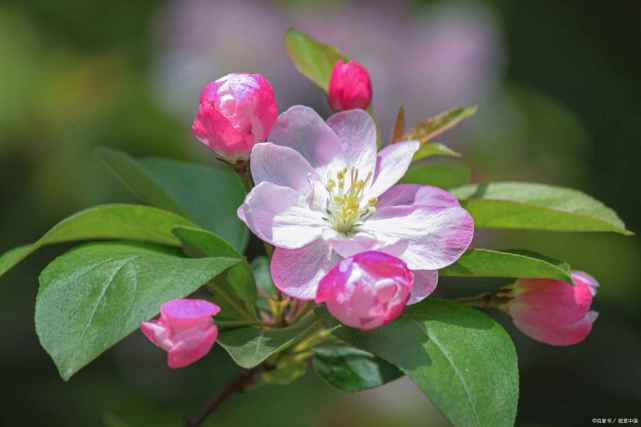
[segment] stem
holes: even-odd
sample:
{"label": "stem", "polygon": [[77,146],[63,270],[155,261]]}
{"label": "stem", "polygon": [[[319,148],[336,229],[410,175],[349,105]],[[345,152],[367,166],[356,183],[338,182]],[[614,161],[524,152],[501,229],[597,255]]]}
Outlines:
{"label": "stem", "polygon": [[250,370],[245,371],[234,381],[225,388],[220,395],[217,396],[205,405],[200,415],[199,415],[186,419],[185,423],[185,427],[198,427],[224,402],[237,393],[242,392],[246,389],[246,387],[252,384],[256,375],[263,367],[260,365]]}
{"label": "stem", "polygon": [[241,179],[242,182],[247,192],[251,190],[253,186],[253,181],[249,171],[248,162],[240,162],[233,165],[232,166]]}
{"label": "stem", "polygon": [[288,324],[292,324],[296,322],[310,312],[314,310],[314,304],[309,301],[306,301],[298,311],[294,313],[293,314],[292,318],[288,320]]}
{"label": "stem", "polygon": [[453,300],[457,302],[463,304],[480,308],[490,308],[494,307],[494,293],[483,293],[475,296],[458,298]]}

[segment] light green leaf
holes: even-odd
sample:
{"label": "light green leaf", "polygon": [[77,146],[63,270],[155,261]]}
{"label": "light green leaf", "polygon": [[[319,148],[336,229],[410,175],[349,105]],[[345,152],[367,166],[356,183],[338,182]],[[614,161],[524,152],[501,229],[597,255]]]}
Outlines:
{"label": "light green leaf", "polygon": [[495,183],[471,185],[456,189],[451,192],[460,199],[463,206],[474,216],[476,227],[493,228],[526,229],[585,232],[596,231],[609,231],[627,235],[631,235],[615,212],[598,201],[580,191],[541,184],[512,182],[500,182]]}
{"label": "light green leaf", "polygon": [[426,158],[434,156],[461,157],[461,154],[453,150],[442,144],[438,143],[427,143],[422,145],[418,151],[415,154],[412,161],[414,162]]}
{"label": "light green leaf", "polygon": [[482,312],[462,305],[435,299],[429,299],[419,304],[408,307],[401,317],[388,325],[368,333],[342,328],[336,332],[350,344],[377,355],[396,366],[413,380],[431,401],[457,427],[510,427],[514,425],[518,399],[518,372],[516,352],[509,336],[501,326]]}
{"label": "light green leaf", "polygon": [[432,162],[412,165],[405,175],[400,181],[400,183],[410,183],[415,184],[430,185],[446,189],[454,188],[469,183],[471,175],[471,171],[465,163],[458,161],[445,161],[441,162]]}
{"label": "light green leaf", "polygon": [[194,227],[176,227],[171,231],[182,244],[185,252],[192,257],[225,257],[240,258],[243,256],[221,237],[209,231]]}
{"label": "light green leaf", "polygon": [[332,344],[314,348],[314,367],[317,374],[331,385],[341,390],[349,392],[357,392],[377,387],[400,378],[403,374],[393,365],[365,351],[354,348],[344,344]]}
{"label": "light green leaf", "polygon": [[20,246],[6,252],[0,256],[0,276],[1,276],[38,249],[39,246],[36,244],[29,244],[27,245]]}
{"label": "light green leaf", "polygon": [[276,300],[278,297],[278,292],[274,284],[271,276],[269,259],[263,255],[252,260],[251,264],[258,292],[262,297],[257,300],[257,305],[261,310],[271,311],[272,308],[268,299]]}
{"label": "light green leaf", "polygon": [[287,50],[290,58],[298,70],[300,72],[320,87],[327,93],[332,70],[336,62],[340,59],[347,61],[348,57],[340,52],[332,46],[319,42],[308,35],[291,27],[287,32],[285,41]]}
{"label": "light green leaf", "polygon": [[180,243],[170,231],[175,227],[181,225],[193,225],[186,219],[173,213],[146,206],[122,204],[110,204],[97,206],[77,213],[65,219],[53,227],[35,243],[19,247],[9,251],[0,257],[0,276],[38,249],[46,245],[78,241],[115,239],[130,240],[155,243],[179,247]]}
{"label": "light green leaf", "polygon": [[402,140],[417,140],[422,143],[426,143],[435,137],[454,127],[466,118],[471,116],[476,113],[477,107],[474,106],[470,107],[459,107],[439,114],[435,116],[431,117],[420,123],[414,128],[405,133]]}
{"label": "light green leaf", "polygon": [[228,320],[256,320],[255,305],[257,298],[257,291],[253,273],[245,258],[220,237],[206,230],[186,227],[177,227],[172,231],[183,244],[184,251],[192,257],[227,257],[243,259],[239,263],[227,270],[225,274],[217,278],[208,287],[212,293],[216,302],[221,306],[221,318]]}
{"label": "light green leaf", "polygon": [[218,342],[230,355],[235,362],[243,368],[250,369],[260,364],[271,356],[286,349],[300,338],[313,329],[317,324],[316,319],[312,316],[308,316],[294,325],[283,328],[272,328],[252,326],[229,330],[221,332],[219,337]]}
{"label": "light green leaf", "polygon": [[123,338],[137,329],[142,321],[147,320],[159,312],[160,305],[166,301],[187,296],[228,268],[240,261],[232,258],[212,258],[192,259],[179,257],[176,250],[148,245],[111,242],[88,244],[71,251],[53,261],[41,274],[35,314],[36,331],[42,345],[52,358],[64,380],[68,380],[75,373]]}
{"label": "light green leaf", "polygon": [[238,218],[236,212],[238,207],[243,201],[246,193],[241,180],[231,169],[221,164],[208,166],[165,159],[151,158],[135,159],[122,152],[104,148],[98,148],[95,153],[138,199],[146,203],[184,215],[195,223],[214,232],[232,245],[237,251],[243,252],[248,240],[248,231]]}
{"label": "light green leaf", "polygon": [[265,295],[269,297],[274,297],[277,295],[277,291],[272,279],[270,271],[269,260],[267,257],[261,256],[252,260],[251,266],[253,270],[257,287]]}
{"label": "light green leaf", "polygon": [[260,382],[267,384],[287,385],[291,384],[305,375],[307,371],[307,360],[302,360],[300,361],[289,361],[286,363],[276,367],[272,370],[264,371],[259,378]]}
{"label": "light green leaf", "polygon": [[471,249],[466,252],[457,262],[439,271],[439,276],[470,277],[500,277],[557,279],[572,283],[570,266],[565,262],[541,255],[531,251],[519,250],[502,251],[485,249]]}

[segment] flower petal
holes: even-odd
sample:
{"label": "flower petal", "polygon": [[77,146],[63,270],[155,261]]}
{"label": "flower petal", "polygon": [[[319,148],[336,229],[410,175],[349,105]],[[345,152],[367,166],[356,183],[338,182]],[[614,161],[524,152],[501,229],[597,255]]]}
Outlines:
{"label": "flower petal", "polygon": [[300,248],[318,239],[322,236],[324,228],[328,228],[328,224],[323,218],[322,212],[316,210],[312,210],[307,206],[302,206],[294,205],[281,212],[274,216],[272,226],[272,243],[278,247],[293,249]]}
{"label": "flower petal", "polygon": [[381,195],[378,199],[377,207],[392,206],[422,205],[432,207],[442,207],[444,208],[461,206],[454,195],[442,189],[432,186],[413,184],[399,184],[394,186]]}
{"label": "flower petal", "polygon": [[250,229],[255,234],[263,240],[273,244],[272,235],[274,216],[294,205],[298,200],[299,196],[296,191],[288,187],[283,187],[267,182],[262,182],[253,188],[237,211],[239,217]]}
{"label": "flower petal", "polygon": [[410,296],[414,276],[402,261],[395,257],[376,251],[367,251],[343,260],[324,276],[320,282],[316,298],[316,304],[325,303],[328,310],[332,315],[346,325],[363,330],[369,330],[379,327],[396,319],[403,311]]}
{"label": "flower petal", "polygon": [[515,318],[514,322],[515,326],[522,332],[535,340],[555,346],[567,346],[576,344],[584,340],[591,332],[594,321],[596,321],[598,314],[596,311],[589,311],[578,321],[562,327],[554,328],[533,325],[529,323],[520,323]]}
{"label": "flower petal", "polygon": [[342,156],[345,166],[349,168],[354,167],[358,169],[360,178],[365,179],[371,172],[370,184],[375,171],[377,156],[376,127],[374,121],[366,111],[358,109],[336,113],[327,120],[327,124],[331,127],[340,140],[342,147]]}
{"label": "flower petal", "polygon": [[327,168],[342,152],[341,142],[334,132],[312,108],[298,105],[292,107],[280,114],[268,139],[275,144],[292,148],[300,153],[322,177]]}
{"label": "flower petal", "polygon": [[513,288],[515,297],[506,304],[509,314],[521,324],[527,324],[556,329],[563,325],[573,324],[583,318],[590,309],[593,299],[593,288],[583,280],[583,276],[573,272],[572,277],[575,285],[558,280],[544,279],[520,279],[514,283]]}
{"label": "flower petal", "polygon": [[254,146],[251,153],[251,171],[253,179],[256,185],[262,182],[270,182],[277,185],[292,188],[299,191],[305,191],[309,186],[312,179],[317,179],[316,173],[304,157],[294,149],[287,147],[270,143],[261,143]]}
{"label": "flower petal", "polygon": [[599,284],[597,280],[593,277],[587,273],[580,271],[573,271],[572,276],[573,280],[576,285],[583,283],[589,287],[592,296],[596,296],[597,291]]}
{"label": "flower petal", "polygon": [[208,301],[200,299],[193,299],[188,298],[184,299],[176,299],[165,302],[161,307],[160,311],[162,319],[175,330],[186,329],[202,323],[211,323],[211,317],[220,312],[220,307]]}
{"label": "flower petal", "polygon": [[413,270],[414,276],[414,282],[412,287],[408,304],[414,304],[420,302],[432,293],[436,288],[438,281],[438,271],[434,270]]}
{"label": "flower petal", "polygon": [[239,129],[234,127],[232,122],[216,109],[214,105],[207,103],[203,103],[198,111],[192,125],[192,131],[194,135],[199,141],[207,146],[219,156],[233,163],[237,160],[242,158],[246,159],[251,148],[253,141],[251,135],[243,134]]}
{"label": "flower petal", "polygon": [[369,235],[364,233],[357,233],[354,235],[346,236],[337,232],[335,232],[330,236],[325,235],[324,238],[337,253],[343,257],[347,258],[359,253],[372,249],[376,245],[377,241]]}
{"label": "flower petal", "polygon": [[342,259],[322,240],[318,240],[302,248],[292,249],[276,248],[273,254],[271,265],[272,278],[276,287],[290,297],[305,300],[311,300],[315,298],[319,283],[322,277],[336,265]]}
{"label": "flower petal", "polygon": [[161,320],[150,320],[152,321],[141,322],[140,328],[143,333],[153,344],[162,349],[167,350],[171,347],[172,343],[170,337],[170,331],[166,324]]}
{"label": "flower petal", "polygon": [[415,152],[419,149],[420,145],[418,141],[405,141],[387,146],[379,153],[376,164],[376,168],[372,185],[366,192],[366,199],[377,197],[382,194],[400,180],[406,172],[411,162]]}
{"label": "flower petal", "polygon": [[[373,215],[365,221],[360,230],[369,234],[377,239],[381,245],[381,250],[396,256],[405,261],[411,270],[436,270],[446,267],[454,262],[465,252],[472,240],[474,232],[474,223],[472,218],[466,210],[460,207],[444,208],[434,208],[423,206],[393,206],[380,209]],[[408,243],[402,253],[393,253],[386,251],[383,247],[388,246],[397,247],[403,242]]]}
{"label": "flower petal", "polygon": [[189,335],[183,336],[168,352],[168,366],[173,369],[185,367],[196,362],[205,356],[210,351],[218,336],[218,327],[213,324],[206,328],[196,329],[192,330]]}

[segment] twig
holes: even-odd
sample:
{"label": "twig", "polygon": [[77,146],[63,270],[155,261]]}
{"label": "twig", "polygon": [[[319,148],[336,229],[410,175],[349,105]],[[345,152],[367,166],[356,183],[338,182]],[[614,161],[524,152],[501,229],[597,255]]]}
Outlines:
{"label": "twig", "polygon": [[222,393],[206,404],[201,414],[187,419],[185,423],[185,427],[196,427],[201,426],[208,417],[224,402],[237,393],[244,391],[246,387],[252,384],[257,373],[259,373],[262,368],[260,365],[250,370],[244,371],[236,380],[226,386]]}

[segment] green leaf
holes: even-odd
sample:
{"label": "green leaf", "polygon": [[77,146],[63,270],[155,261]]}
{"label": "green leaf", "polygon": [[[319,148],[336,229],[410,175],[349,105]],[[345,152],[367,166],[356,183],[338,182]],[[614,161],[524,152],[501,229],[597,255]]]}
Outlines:
{"label": "green leaf", "polygon": [[402,140],[417,140],[422,143],[426,143],[435,137],[454,127],[466,118],[476,114],[477,108],[475,105],[470,107],[459,107],[439,114],[435,116],[431,117],[420,123],[414,128],[405,133]]}
{"label": "green leaf", "polygon": [[370,353],[342,344],[332,344],[314,348],[314,367],[317,374],[331,385],[341,390],[349,392],[356,392],[377,387],[400,378],[403,374],[398,368]]}
{"label": "green leaf", "polygon": [[512,182],[499,182],[495,183],[471,185],[453,190],[453,194],[462,200],[462,204],[473,216],[477,227],[491,228],[530,229],[557,231],[573,231],[580,232],[609,231],[627,235],[632,235],[614,211],[603,204],[580,191],[541,184]]}
{"label": "green leaf", "polygon": [[256,258],[252,261],[251,266],[254,272],[255,280],[258,289],[267,297],[273,297],[277,296],[277,291],[272,279],[270,271],[269,261],[267,257],[262,256]]}
{"label": "green leaf", "polygon": [[439,276],[470,277],[500,277],[557,279],[572,283],[570,266],[565,262],[541,255],[534,252],[522,250],[513,250],[503,251],[484,249],[471,249],[466,252],[457,262],[439,271]]}
{"label": "green leaf", "polygon": [[189,255],[193,257],[225,257],[240,258],[243,256],[221,237],[209,231],[193,227],[176,227],[171,231],[182,244],[184,251]]}
{"label": "green leaf", "polygon": [[271,370],[266,371],[262,373],[259,379],[263,383],[268,384],[287,385],[294,382],[306,374],[308,365],[306,360],[300,361],[290,361]]}
{"label": "green leaf", "polygon": [[257,291],[253,273],[245,258],[220,237],[208,231],[202,229],[185,227],[177,227],[172,231],[183,244],[184,251],[192,257],[227,257],[243,259],[239,263],[227,270],[223,276],[217,278],[208,287],[214,296],[216,301],[221,307],[221,318],[228,320],[256,320],[255,305],[257,298]]}
{"label": "green leaf", "polygon": [[217,342],[227,351],[235,362],[243,368],[250,369],[258,365],[271,356],[286,349],[291,345],[310,331],[317,325],[316,319],[312,316],[308,316],[295,324],[284,328],[272,328],[252,326],[229,330],[221,332]]}
{"label": "green leaf", "polygon": [[41,274],[35,314],[36,331],[42,345],[52,358],[64,380],[68,380],[71,376],[117,342],[137,329],[142,321],[147,320],[159,312],[160,305],[166,301],[187,296],[240,260],[229,258],[213,258],[191,259],[177,256],[175,250],[148,245],[109,242],[84,245],[57,258]]}
{"label": "green leaf", "polygon": [[428,157],[437,156],[460,157],[462,155],[442,144],[438,143],[428,143],[421,146],[420,148],[415,154],[412,161],[414,162]]}
{"label": "green leaf", "polygon": [[236,211],[244,199],[246,193],[241,180],[231,169],[222,165],[214,165],[208,166],[165,159],[153,158],[135,159],[122,152],[104,148],[98,148],[96,154],[136,197],[145,203],[166,209],[183,215],[199,225],[214,232],[230,243],[237,251],[243,252],[248,240],[248,231],[237,216]]}
{"label": "green leaf", "polygon": [[193,225],[186,219],[173,213],[146,206],[121,204],[110,204],[97,206],[77,213],[65,219],[53,227],[35,243],[19,247],[7,252],[0,257],[0,276],[38,249],[46,245],[78,241],[92,240],[121,239],[155,243],[179,247],[180,243],[170,231],[175,227],[181,225]]}
{"label": "green leaf", "polygon": [[412,165],[405,175],[400,181],[402,183],[410,183],[415,184],[430,185],[446,189],[454,188],[469,183],[471,175],[470,169],[465,163],[458,161],[445,161],[441,162],[432,162]]}
{"label": "green leaf", "polygon": [[300,73],[304,75],[320,87],[327,92],[332,70],[336,62],[340,59],[347,61],[348,57],[340,52],[332,46],[319,42],[308,35],[291,27],[287,32],[285,41],[287,50],[290,58]]}
{"label": "green leaf", "polygon": [[480,311],[458,304],[436,299],[429,299],[419,304],[408,307],[401,317],[388,325],[368,333],[342,328],[337,331],[343,339],[355,346],[375,354],[396,366],[413,380],[432,402],[456,427],[506,427],[514,425],[518,398],[518,377],[517,356],[511,338],[500,325]]}

